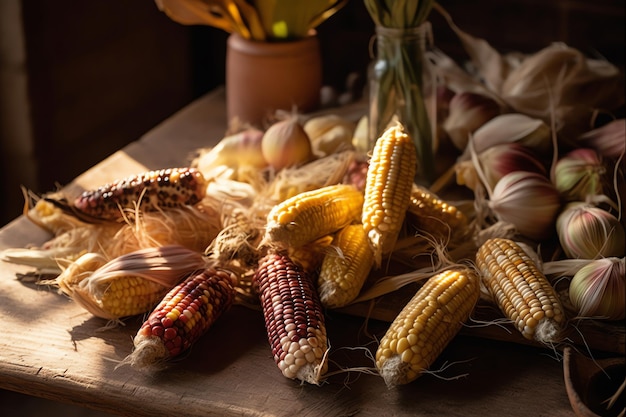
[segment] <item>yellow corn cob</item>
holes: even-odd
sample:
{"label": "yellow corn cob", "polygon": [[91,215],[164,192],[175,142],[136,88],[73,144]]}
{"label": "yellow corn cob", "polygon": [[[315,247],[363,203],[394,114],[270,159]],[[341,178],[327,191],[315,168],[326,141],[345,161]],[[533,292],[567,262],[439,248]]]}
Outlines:
{"label": "yellow corn cob", "polygon": [[456,243],[468,235],[468,220],[465,214],[455,206],[445,202],[427,188],[413,184],[407,214],[410,224],[414,226],[420,234],[424,235],[429,238],[448,243]]}
{"label": "yellow corn cob", "polygon": [[88,222],[113,221],[120,221],[124,219],[124,211],[131,213],[135,211],[137,204],[143,212],[195,204],[202,200],[206,194],[207,182],[202,173],[194,168],[172,168],[147,172],[122,179],[104,185],[96,189],[85,191],[71,203],[64,200],[50,197],[45,199],[83,221]]}
{"label": "yellow corn cob", "polygon": [[491,238],[480,246],[476,255],[476,264],[480,271],[482,280],[495,302],[506,317],[510,319],[525,338],[545,343],[549,343],[557,341],[565,321],[564,310],[555,290],[527,253],[514,241],[502,238]]}
{"label": "yellow corn cob", "polygon": [[412,186],[416,169],[416,149],[411,139],[403,130],[402,125],[398,124],[386,130],[376,142],[373,149],[366,178],[362,216],[362,222],[373,249],[375,265],[380,267],[382,260],[382,255],[392,251],[402,226],[410,200]]}
{"label": "yellow corn cob", "polygon": [[210,266],[200,272],[190,275],[185,280],[170,290],[143,323],[133,340],[135,349],[124,361],[134,367],[141,368],[156,366],[169,359],[175,358],[190,348],[202,335],[206,333],[224,312],[229,309],[233,302],[236,293],[234,286],[238,280],[234,273],[214,266]]}
{"label": "yellow corn cob", "polygon": [[64,292],[80,305],[95,316],[111,320],[116,320],[124,317],[142,314],[148,312],[162,299],[164,295],[186,275],[205,266],[205,261],[200,254],[180,246],[173,245],[159,248],[148,248],[125,254],[107,262],[105,257],[99,254],[91,253],[84,254],[66,268],[53,282]]}
{"label": "yellow corn cob", "polygon": [[263,311],[268,339],[275,362],[285,377],[319,385],[322,376],[326,373],[328,365],[326,354],[328,349],[324,313],[312,278],[287,256],[283,254],[269,253],[259,263],[259,267],[253,278],[253,285],[259,295]]}
{"label": "yellow corn cob", "polygon": [[280,248],[299,247],[338,230],[347,225],[359,220],[363,203],[363,194],[351,185],[337,184],[301,193],[273,207],[267,218],[265,241],[270,244]]}
{"label": "yellow corn cob", "polygon": [[364,230],[361,224],[355,224],[344,227],[337,233],[332,243],[334,250],[328,251],[323,260],[318,280],[318,290],[322,304],[328,308],[337,308],[345,306],[357,297],[372,268],[373,260],[371,248]]}
{"label": "yellow corn cob", "polygon": [[480,296],[480,279],[474,270],[467,268],[455,269],[451,268],[431,277],[417,292],[396,317],[382,339],[376,353],[376,367],[389,388],[413,381],[429,368],[459,331],[464,323],[470,316]]}

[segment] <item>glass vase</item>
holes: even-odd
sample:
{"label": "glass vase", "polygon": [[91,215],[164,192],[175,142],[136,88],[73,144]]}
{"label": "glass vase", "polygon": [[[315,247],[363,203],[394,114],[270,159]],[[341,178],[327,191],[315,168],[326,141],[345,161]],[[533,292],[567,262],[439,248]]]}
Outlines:
{"label": "glass vase", "polygon": [[436,114],[427,108],[434,105],[434,84],[425,54],[427,50],[432,44],[432,35],[430,22],[426,22],[417,27],[401,28],[376,27],[376,55],[370,68],[369,81],[369,128],[370,148],[391,123],[400,122],[415,143],[418,157],[415,181],[423,185],[429,185],[434,179],[434,139],[430,114]]}

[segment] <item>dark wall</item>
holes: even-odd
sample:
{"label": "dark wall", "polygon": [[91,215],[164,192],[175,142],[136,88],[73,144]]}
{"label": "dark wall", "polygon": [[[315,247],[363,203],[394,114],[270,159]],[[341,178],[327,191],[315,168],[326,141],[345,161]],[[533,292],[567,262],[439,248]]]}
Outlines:
{"label": "dark wall", "polygon": [[[96,0],[82,1],[60,0],[22,0],[22,9],[33,147],[33,162],[36,166],[36,181],[24,185],[38,192],[43,192],[65,183],[121,147],[134,140],[195,98],[223,83],[226,33],[211,27],[179,25],[159,11],[153,0]],[[615,0],[506,0],[440,0],[461,29],[475,36],[484,38],[501,51],[533,52],[555,41],[563,41],[590,54],[602,56],[623,67],[624,63],[624,2]],[[360,85],[364,84],[374,26],[361,0],[350,0],[347,6],[318,28],[324,62],[324,83],[340,90],[345,88],[347,74],[360,73]],[[431,15],[436,45],[451,56],[462,58],[463,52],[456,37],[437,13]],[[0,217],[3,223],[20,214],[21,206],[2,206]],[[20,194],[17,177],[3,183],[0,192]]]}

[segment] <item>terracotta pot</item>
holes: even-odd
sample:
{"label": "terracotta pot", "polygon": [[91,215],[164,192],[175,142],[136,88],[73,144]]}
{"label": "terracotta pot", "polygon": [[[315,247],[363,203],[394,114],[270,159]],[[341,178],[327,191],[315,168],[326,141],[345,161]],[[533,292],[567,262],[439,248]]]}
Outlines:
{"label": "terracotta pot", "polygon": [[314,35],[301,40],[286,42],[263,42],[247,40],[236,34],[228,36],[226,60],[226,91],[227,115],[229,122],[236,117],[242,122],[248,122],[262,129],[277,109],[291,111],[295,108],[302,113],[313,111],[319,107],[322,76],[321,54],[318,38]]}

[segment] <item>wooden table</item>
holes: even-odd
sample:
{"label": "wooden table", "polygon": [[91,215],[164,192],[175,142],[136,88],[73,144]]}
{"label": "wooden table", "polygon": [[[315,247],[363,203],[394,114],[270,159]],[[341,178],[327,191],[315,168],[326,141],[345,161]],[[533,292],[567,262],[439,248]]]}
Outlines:
{"label": "wooden table", "polygon": [[[556,352],[520,344],[486,339],[465,332],[452,342],[435,365],[440,372],[424,375],[412,384],[388,391],[380,377],[370,373],[373,365],[370,355],[388,324],[336,312],[328,312],[331,371],[345,371],[332,375],[323,386],[302,385],[281,375],[272,359],[260,312],[241,306],[234,306],[193,349],[188,355],[157,374],[142,374],[127,366],[115,368],[132,350],[132,337],[141,323],[139,319],[129,319],[124,327],[102,330],[106,322],[91,315],[67,298],[50,289],[16,279],[17,274],[27,272],[30,268],[0,262],[0,388],[89,407],[121,415],[144,416],[422,416],[573,416],[563,382],[562,364]],[[139,139],[80,176],[69,186],[86,188],[145,170],[185,165],[194,149],[215,143],[225,132],[224,93],[219,89],[195,101]],[[50,236],[22,216],[0,230],[0,249],[42,244]]]}

